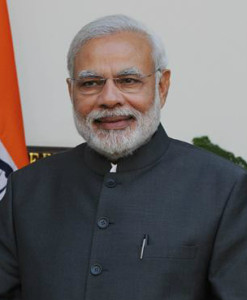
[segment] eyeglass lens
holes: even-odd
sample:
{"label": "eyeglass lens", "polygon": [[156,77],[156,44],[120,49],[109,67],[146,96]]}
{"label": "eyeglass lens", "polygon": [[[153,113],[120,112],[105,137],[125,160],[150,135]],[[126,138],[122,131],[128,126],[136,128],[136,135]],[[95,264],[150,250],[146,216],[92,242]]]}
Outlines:
{"label": "eyeglass lens", "polygon": [[[80,79],[75,80],[75,86],[78,91],[83,94],[95,94],[101,92],[105,84],[108,79],[102,78],[96,78],[88,77]],[[137,76],[133,75],[134,76],[125,76],[118,78],[114,78],[112,79],[117,87],[123,92],[132,93],[138,92],[141,88],[143,84],[143,79]]]}

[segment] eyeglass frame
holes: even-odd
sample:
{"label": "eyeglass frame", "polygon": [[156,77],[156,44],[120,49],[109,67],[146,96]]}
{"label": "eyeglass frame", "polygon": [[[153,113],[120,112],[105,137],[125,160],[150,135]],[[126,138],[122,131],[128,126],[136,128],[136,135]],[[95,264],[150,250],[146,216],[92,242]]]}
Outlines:
{"label": "eyeglass frame", "polygon": [[[117,83],[117,79],[118,80],[124,79],[120,77],[106,78],[100,76],[94,75],[96,76],[88,76],[87,78],[98,78],[99,81],[103,82],[103,84],[100,90],[100,91],[92,93],[85,93],[79,92],[83,95],[93,95],[100,94],[102,91],[108,79],[112,79],[115,85],[121,92],[126,93],[137,93],[135,92],[127,92],[120,89]],[[158,68],[156,70],[149,74],[145,75],[146,74],[140,75],[138,75],[138,79],[145,79],[149,77],[150,77],[157,72],[161,72],[161,70],[162,69]],[[72,81],[79,81],[86,78],[87,77],[83,78],[67,78],[67,80]],[[122,75],[120,76],[134,76],[138,74],[126,74]]]}

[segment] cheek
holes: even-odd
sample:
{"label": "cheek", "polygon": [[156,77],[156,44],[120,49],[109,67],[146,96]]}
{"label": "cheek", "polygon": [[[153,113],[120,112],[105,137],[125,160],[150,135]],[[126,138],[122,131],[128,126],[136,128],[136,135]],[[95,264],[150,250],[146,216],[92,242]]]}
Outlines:
{"label": "cheek", "polygon": [[152,93],[150,93],[150,91],[146,93],[145,94],[139,95],[130,99],[129,100],[129,105],[140,112],[143,113],[147,112],[153,104],[154,100],[154,92]]}
{"label": "cheek", "polygon": [[75,110],[81,114],[83,116],[85,116],[89,114],[94,108],[94,106],[93,101],[83,100],[85,99],[79,99],[75,97],[73,100],[73,105]]}

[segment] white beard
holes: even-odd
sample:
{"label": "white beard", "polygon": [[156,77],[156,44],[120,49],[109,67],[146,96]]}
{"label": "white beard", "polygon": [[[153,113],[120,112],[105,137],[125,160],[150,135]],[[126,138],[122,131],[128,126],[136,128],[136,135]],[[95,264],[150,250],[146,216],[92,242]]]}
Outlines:
{"label": "white beard", "polygon": [[[130,155],[138,148],[149,141],[159,126],[160,120],[160,109],[161,111],[158,85],[155,90],[155,95],[153,104],[146,113],[141,113],[137,110],[133,108],[124,108],[122,107],[118,108],[93,111],[85,117],[81,116],[79,112],[75,110],[75,106],[73,111],[75,123],[78,133],[83,137],[90,147],[110,160],[114,161],[120,158]],[[94,129],[93,124],[95,120],[103,117],[126,116],[131,116],[135,119],[136,125],[134,129],[130,127],[130,126],[124,129],[116,130]]]}

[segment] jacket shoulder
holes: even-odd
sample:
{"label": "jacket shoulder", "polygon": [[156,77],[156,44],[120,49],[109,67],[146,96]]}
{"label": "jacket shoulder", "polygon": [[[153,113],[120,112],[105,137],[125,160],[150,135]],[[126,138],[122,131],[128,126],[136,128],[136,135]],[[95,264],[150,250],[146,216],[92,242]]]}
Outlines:
{"label": "jacket shoulder", "polygon": [[176,157],[178,161],[185,166],[188,165],[191,169],[195,168],[196,169],[205,170],[205,169],[212,172],[229,173],[237,175],[243,174],[247,174],[247,171],[243,168],[224,158],[216,154],[202,148],[193,145],[186,142],[171,138],[170,139],[170,152],[175,159]]}
{"label": "jacket shoulder", "polygon": [[49,174],[63,172],[65,171],[68,172],[76,166],[84,164],[84,150],[87,143],[83,143],[69,150],[64,151],[45,158],[41,159],[18,170],[11,174],[13,177],[32,176],[39,174],[44,174],[45,173]]}

